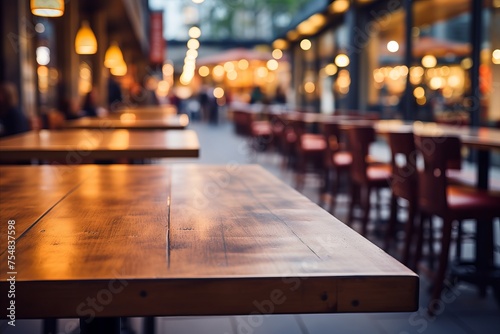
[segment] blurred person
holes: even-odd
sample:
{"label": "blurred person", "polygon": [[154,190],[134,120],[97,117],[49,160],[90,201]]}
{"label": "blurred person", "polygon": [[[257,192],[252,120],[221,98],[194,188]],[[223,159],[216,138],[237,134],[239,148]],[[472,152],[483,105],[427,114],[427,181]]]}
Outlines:
{"label": "blurred person", "polygon": [[92,89],[85,97],[82,109],[84,116],[89,117],[102,117],[106,116],[107,112],[108,111],[104,108],[100,107],[98,104],[99,97],[98,92],[95,88],[92,88]]}
{"label": "blurred person", "polygon": [[265,98],[264,94],[261,89],[260,86],[254,86],[251,93],[250,104],[261,103],[263,103]]}
{"label": "blurred person", "polygon": [[287,103],[286,99],[287,101],[286,95],[282,87],[280,86],[278,86],[276,90],[275,96],[274,99],[274,103],[279,104],[285,104]]}
{"label": "blurred person", "polygon": [[136,82],[135,82],[130,89],[130,102],[134,104],[142,106],[155,105],[160,105],[157,98],[155,92],[147,88]]}
{"label": "blurred person", "polygon": [[62,99],[59,101],[58,108],[59,111],[62,112],[67,120],[72,120],[80,118],[84,116],[83,112],[79,107],[78,103],[75,99],[71,99],[67,98],[69,99]]}
{"label": "blurred person", "polygon": [[123,100],[123,98],[121,88],[117,81],[114,78],[110,77],[108,79],[108,107],[111,111],[115,110],[115,107],[121,104]]}
{"label": "blurred person", "polygon": [[8,82],[0,84],[0,121],[1,127],[0,132],[0,136],[8,136],[25,132],[30,131],[30,122],[26,116],[19,107],[18,94],[17,89],[14,84]]}

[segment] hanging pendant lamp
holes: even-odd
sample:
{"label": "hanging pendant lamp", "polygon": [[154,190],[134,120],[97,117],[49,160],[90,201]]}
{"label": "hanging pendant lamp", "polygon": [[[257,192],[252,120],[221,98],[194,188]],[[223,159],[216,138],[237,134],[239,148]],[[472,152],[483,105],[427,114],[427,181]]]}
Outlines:
{"label": "hanging pendant lamp", "polygon": [[118,42],[113,42],[106,51],[105,56],[104,62],[104,66],[108,68],[112,68],[118,66],[123,60],[123,55],[117,43]]}
{"label": "hanging pendant lamp", "polygon": [[32,14],[37,16],[48,17],[59,17],[63,15],[65,7],[64,0],[31,0],[30,5]]}
{"label": "hanging pendant lamp", "polygon": [[89,25],[88,21],[82,21],[82,24],[80,28],[77,33],[75,41],[75,50],[77,54],[95,54],[97,51],[97,41],[95,36]]}

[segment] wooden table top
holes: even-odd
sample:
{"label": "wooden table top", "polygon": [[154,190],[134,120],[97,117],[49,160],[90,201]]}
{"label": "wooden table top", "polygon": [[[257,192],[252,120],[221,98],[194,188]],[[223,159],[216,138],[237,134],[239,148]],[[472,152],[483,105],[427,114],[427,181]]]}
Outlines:
{"label": "wooden table top", "polygon": [[[261,313],[310,313],[415,311],[418,307],[418,276],[353,230],[258,166],[216,166],[182,165],[161,166],[113,165],[109,166],[85,165],[62,169],[58,166],[0,166],[1,222],[16,219],[16,317],[22,318],[65,317],[88,317],[87,297],[107,302],[98,316],[219,315]],[[0,293],[7,295],[7,264],[6,239],[2,237]],[[7,298],[1,298],[0,306],[6,308]]]}
{"label": "wooden table top", "polygon": [[399,120],[380,120],[376,121],[356,120],[342,120],[338,122],[345,128],[351,125],[373,125],[377,133],[384,135],[393,132],[407,132],[412,131],[417,134],[432,136],[440,136],[447,135],[459,137],[463,144],[470,147],[487,150],[496,149],[500,149],[500,129],[481,127],[472,127],[445,125],[432,122],[406,122]]}
{"label": "wooden table top", "polygon": [[71,129],[69,130],[49,130],[33,131],[22,134],[0,139],[0,160],[7,161],[37,159],[48,160],[52,159],[70,164],[79,163],[74,160],[119,159],[125,158],[130,159],[141,159],[171,157],[199,157],[199,143],[196,133],[191,130],[150,131],[130,130],[114,130],[110,131]]}
{"label": "wooden table top", "polygon": [[144,114],[128,113],[121,113],[119,114],[111,114],[104,118],[94,117],[88,117],[70,121],[67,121],[64,125],[65,128],[76,129],[92,129],[109,130],[118,129],[141,130],[170,130],[175,129],[179,130],[184,129],[189,125],[189,117],[186,115],[171,115],[167,116],[163,115],[159,115],[155,116],[148,113]]}
{"label": "wooden table top", "polygon": [[144,115],[150,114],[151,115],[176,115],[178,111],[174,105],[152,105],[148,106],[142,106],[128,107],[119,109],[111,114],[122,113],[132,113]]}

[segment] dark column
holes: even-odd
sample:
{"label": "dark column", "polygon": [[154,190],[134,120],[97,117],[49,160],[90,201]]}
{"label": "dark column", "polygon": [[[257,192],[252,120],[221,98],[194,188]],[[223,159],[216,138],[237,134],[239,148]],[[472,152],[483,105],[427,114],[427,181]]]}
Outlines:
{"label": "dark column", "polygon": [[351,84],[349,88],[347,103],[347,109],[357,110],[360,108],[359,97],[360,87],[359,83],[362,78],[360,78],[360,54],[361,50],[355,46],[354,40],[355,36],[354,32],[360,29],[360,16],[355,6],[351,6],[345,16],[345,24],[347,25],[350,36],[348,40],[350,41],[351,45],[349,48],[347,53],[350,60],[348,68],[351,80]]}
{"label": "dark column", "polygon": [[471,124],[473,126],[479,126],[481,119],[480,93],[479,86],[479,77],[480,57],[482,37],[481,17],[482,15],[482,0],[471,0],[471,14],[472,18],[470,35],[472,48],[472,54],[471,56],[473,64],[470,70],[471,90],[471,95],[472,101],[469,107]]}
{"label": "dark column", "polygon": [[[413,0],[404,0],[404,8],[406,15],[405,50],[404,65],[409,69],[411,68],[413,61],[413,36],[412,32],[413,24]],[[413,99],[413,92],[412,85],[410,81],[410,74],[408,73],[406,81],[406,86],[404,96],[404,100],[402,104],[401,104],[405,110],[401,110],[404,120],[414,120],[415,114]]]}
{"label": "dark column", "polygon": [[313,66],[314,66],[313,70],[315,74],[315,76],[316,84],[315,82],[316,88],[314,93],[313,108],[313,112],[318,113],[320,112],[320,101],[321,97],[318,95],[319,89],[320,83],[321,85],[320,78],[320,72],[321,68],[320,59],[320,40],[317,36],[317,38],[315,38],[313,43],[315,44],[313,45],[314,51],[314,61]]}

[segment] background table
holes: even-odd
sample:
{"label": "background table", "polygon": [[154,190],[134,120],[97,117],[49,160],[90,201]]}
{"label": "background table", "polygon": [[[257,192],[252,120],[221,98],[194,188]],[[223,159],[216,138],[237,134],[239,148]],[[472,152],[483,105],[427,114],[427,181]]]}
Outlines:
{"label": "background table", "polygon": [[0,161],[31,160],[29,159],[52,160],[62,163],[74,164],[85,160],[108,159],[141,159],[175,157],[199,157],[199,143],[196,133],[190,130],[153,131],[105,130],[75,130],[49,130],[33,131],[0,140]]}
{"label": "background table", "polygon": [[[74,317],[86,318],[90,307],[85,303],[88,297],[106,300],[106,305],[96,315],[100,317],[180,315],[217,315],[267,313],[404,312],[415,311],[418,306],[418,277],[400,263],[325,211],[257,166],[209,166],[175,165],[171,166],[85,165],[62,170],[47,166],[0,167],[0,189],[2,193],[0,220],[16,219],[17,255],[16,310],[17,318]],[[0,293],[7,295],[6,269],[1,271]],[[3,238],[0,259],[2,266],[7,263],[6,242]],[[2,297],[1,307],[6,307],[7,299]],[[43,192],[47,194],[43,201],[38,200]]]}
{"label": "background table", "polygon": [[100,130],[117,129],[140,130],[170,130],[175,129],[179,130],[184,129],[189,125],[189,117],[186,115],[176,115],[152,117],[153,116],[144,117],[144,115],[131,113],[123,113],[119,115],[111,115],[103,118],[93,117],[83,118],[65,122],[64,127],[71,129],[96,129]]}

